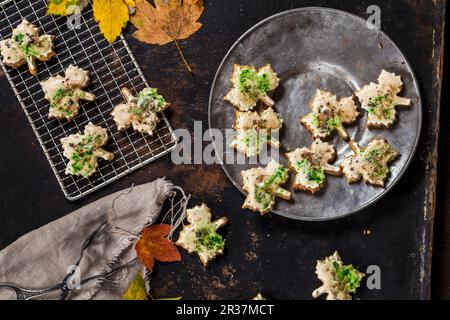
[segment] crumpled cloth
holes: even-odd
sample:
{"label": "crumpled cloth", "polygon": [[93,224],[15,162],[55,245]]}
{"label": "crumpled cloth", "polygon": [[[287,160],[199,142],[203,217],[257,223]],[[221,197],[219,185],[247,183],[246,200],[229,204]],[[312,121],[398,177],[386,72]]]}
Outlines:
{"label": "crumpled cloth", "polygon": [[[26,289],[43,289],[62,282],[70,268],[79,258],[82,246],[87,237],[106,221],[107,223],[87,249],[80,263],[80,278],[83,279],[110,271],[131,261],[137,257],[134,248],[137,237],[145,227],[155,222],[165,201],[173,192],[173,184],[163,179],[159,179],[152,182],[113,194],[96,201],[22,237],[0,252],[0,283],[10,283]],[[101,279],[86,283],[79,288],[71,291],[67,299],[89,299],[116,300],[120,299],[138,272],[144,269],[136,260],[106,280]],[[61,294],[59,290],[51,294],[42,297],[39,299],[59,299]],[[0,299],[7,299],[11,297],[10,293],[0,291]]]}

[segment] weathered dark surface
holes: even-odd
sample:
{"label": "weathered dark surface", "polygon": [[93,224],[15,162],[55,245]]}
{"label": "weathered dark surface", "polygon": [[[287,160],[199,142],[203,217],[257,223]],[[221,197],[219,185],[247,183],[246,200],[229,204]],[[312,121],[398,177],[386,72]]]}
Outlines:
{"label": "weathered dark surface", "polygon": [[[201,120],[207,129],[207,106],[210,86],[219,63],[229,48],[242,33],[256,23],[274,13],[301,6],[322,5],[345,10],[364,17],[368,5],[378,3],[382,10],[382,28],[394,40],[410,61],[419,80],[424,106],[424,120],[421,141],[415,158],[403,178],[384,199],[359,214],[342,220],[320,223],[297,222],[273,215],[262,217],[239,208],[244,198],[228,181],[220,166],[173,166],[169,156],[76,203],[70,203],[64,197],[39,146],[31,129],[4,76],[0,78],[2,116],[0,120],[0,147],[2,151],[0,158],[0,247],[4,247],[25,233],[56,219],[85,204],[119,189],[150,181],[163,174],[194,195],[192,204],[206,201],[216,215],[228,215],[231,224],[222,231],[227,236],[227,249],[224,256],[204,270],[197,258],[183,253],[182,263],[166,265],[159,264],[153,282],[153,295],[157,297],[181,295],[186,298],[248,298],[260,291],[270,298],[309,298],[312,290],[320,284],[314,277],[315,259],[331,254],[337,248],[345,260],[363,269],[372,264],[380,265],[382,273],[382,290],[370,291],[364,287],[358,294],[360,299],[427,298],[429,291],[432,225],[435,205],[435,163],[437,155],[438,111],[441,76],[440,65],[443,1],[333,1],[275,1],[250,0],[246,1],[206,1],[206,9],[201,21],[205,24],[199,32],[181,44],[195,71],[195,76],[190,76],[185,70],[173,45],[161,47],[143,45],[130,37],[131,28],[127,28],[127,37],[151,84],[156,87],[174,104],[168,115],[174,127],[193,129],[193,120]],[[364,235],[363,230],[371,230],[371,235]]]}

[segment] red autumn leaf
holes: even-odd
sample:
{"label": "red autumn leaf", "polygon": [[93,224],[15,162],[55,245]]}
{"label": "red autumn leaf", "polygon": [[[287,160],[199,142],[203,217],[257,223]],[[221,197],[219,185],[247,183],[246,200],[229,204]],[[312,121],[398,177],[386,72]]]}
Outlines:
{"label": "red autumn leaf", "polygon": [[175,262],[181,260],[181,256],[174,243],[166,238],[170,231],[172,226],[165,224],[157,224],[149,227],[144,230],[140,238],[136,244],[135,248],[138,258],[147,269],[153,270],[155,260],[162,262]]}

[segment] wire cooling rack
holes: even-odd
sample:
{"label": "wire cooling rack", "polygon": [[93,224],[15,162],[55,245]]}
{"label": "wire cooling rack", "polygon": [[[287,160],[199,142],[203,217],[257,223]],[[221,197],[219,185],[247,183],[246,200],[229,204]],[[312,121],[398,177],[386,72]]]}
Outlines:
{"label": "wire cooling rack", "polygon": [[[132,131],[119,132],[110,114],[112,107],[124,101],[119,90],[123,87],[127,87],[136,93],[149,85],[128,45],[123,36],[111,46],[102,36],[94,20],[91,5],[80,16],[81,28],[72,30],[66,26],[67,18],[46,15],[47,0],[13,0],[0,2],[0,40],[10,38],[13,30],[24,17],[39,28],[41,34],[55,35],[55,49],[57,56],[47,62],[37,62],[38,72],[37,78],[30,74],[26,65],[16,69],[1,65],[30,123],[65,195],[70,200],[76,200],[112,182],[170,152],[176,145],[176,139],[165,115],[161,114],[161,120],[153,136],[145,135]],[[95,102],[83,103],[78,116],[70,122],[48,119],[49,105],[38,82],[63,73],[71,63],[90,72],[91,82],[87,90],[98,96]],[[100,160],[98,172],[88,179],[66,175],[65,170],[68,160],[64,157],[60,139],[78,132],[83,132],[85,127],[90,121],[107,129],[110,139],[105,149],[115,154],[115,159],[111,162]]]}

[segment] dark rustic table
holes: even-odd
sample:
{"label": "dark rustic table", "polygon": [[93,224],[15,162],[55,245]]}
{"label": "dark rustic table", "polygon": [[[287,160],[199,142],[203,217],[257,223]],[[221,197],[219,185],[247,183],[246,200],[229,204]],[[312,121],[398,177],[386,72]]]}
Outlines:
{"label": "dark rustic table", "polygon": [[[195,72],[193,77],[186,71],[173,44],[162,47],[143,45],[130,36],[133,30],[127,28],[126,35],[136,56],[151,84],[156,87],[172,102],[173,107],[167,114],[174,128],[186,128],[193,131],[193,120],[201,120],[207,129],[207,109],[210,87],[217,68],[229,48],[242,33],[259,21],[273,14],[293,8],[307,6],[325,6],[345,10],[366,18],[366,7],[377,3],[382,9],[382,29],[394,40],[410,61],[419,80],[423,101],[423,130],[418,151],[411,165],[402,179],[385,198],[359,214],[336,221],[316,223],[294,221],[271,214],[263,217],[239,208],[244,198],[231,184],[219,165],[187,165],[173,166],[169,155],[78,202],[71,203],[65,199],[32,131],[4,75],[0,77],[0,103],[2,110],[0,122],[0,248],[5,247],[22,235],[101,197],[131,185],[145,183],[161,176],[167,177],[193,195],[192,205],[205,201],[217,216],[224,215],[229,217],[230,225],[222,230],[228,241],[225,255],[205,269],[196,257],[183,253],[182,263],[158,265],[152,283],[154,297],[179,296],[186,298],[249,298],[260,292],[272,299],[307,299],[319,284],[314,275],[315,261],[338,249],[345,260],[363,269],[368,265],[379,264],[382,274],[382,290],[361,289],[357,296],[362,299],[427,298],[430,294],[431,260],[431,241],[434,221],[437,144],[440,92],[442,76],[441,70],[444,0],[400,1],[250,0],[238,1],[206,1],[206,10],[201,20],[204,24],[203,28],[187,40],[180,42]],[[449,297],[448,259],[449,243],[438,238],[437,243],[448,251],[445,259],[439,251],[435,257],[436,269],[434,297]],[[438,233],[448,239],[448,235],[440,225]],[[443,206],[440,215],[447,211],[449,204]],[[441,183],[449,187],[447,178]]]}

